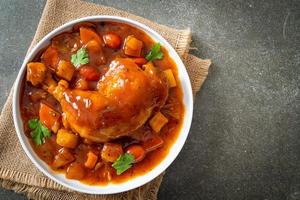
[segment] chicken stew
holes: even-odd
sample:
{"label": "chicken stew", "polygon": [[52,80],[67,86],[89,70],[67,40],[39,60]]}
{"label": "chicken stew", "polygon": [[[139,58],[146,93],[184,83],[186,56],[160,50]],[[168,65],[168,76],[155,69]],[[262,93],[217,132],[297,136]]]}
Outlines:
{"label": "chicken stew", "polygon": [[113,22],[86,22],[75,25],[71,31],[62,33],[52,38],[51,43],[34,58],[27,66],[26,76],[23,83],[20,105],[24,131],[37,155],[54,171],[58,173],[64,173],[67,178],[78,180],[86,184],[99,185],[124,182],[134,177],[147,173],[162,161],[175,141],[181,128],[184,114],[183,95],[178,76],[177,66],[164,48],[160,44],[155,42],[144,32],[134,27],[125,24]]}

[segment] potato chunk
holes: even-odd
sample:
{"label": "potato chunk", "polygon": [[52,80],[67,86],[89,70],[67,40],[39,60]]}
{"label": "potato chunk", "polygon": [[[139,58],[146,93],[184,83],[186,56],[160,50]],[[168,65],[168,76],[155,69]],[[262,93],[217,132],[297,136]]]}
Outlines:
{"label": "potato chunk", "polygon": [[168,122],[168,119],[160,112],[159,112],[155,114],[154,117],[151,118],[149,122],[149,124],[151,127],[155,132],[159,132],[164,125]]}
{"label": "potato chunk", "polygon": [[103,35],[103,39],[106,46],[110,48],[117,49],[121,46],[122,40],[120,36],[114,33],[110,33]]}
{"label": "potato chunk", "polygon": [[70,81],[72,79],[75,69],[75,68],[70,62],[63,60],[61,60],[58,65],[56,73],[58,76],[68,81]]}
{"label": "potato chunk", "polygon": [[73,179],[80,180],[84,178],[85,174],[84,166],[80,163],[76,162],[72,162],[74,163],[71,163],[69,167],[67,169],[66,173],[66,177],[69,179]]}
{"label": "potato chunk", "polygon": [[173,73],[171,69],[170,69],[163,71],[168,81],[170,89],[172,87],[176,87],[177,83],[176,85],[176,81],[174,77]]}
{"label": "potato chunk", "polygon": [[52,74],[48,71],[46,74],[46,76],[43,82],[42,83],[42,88],[47,91],[51,94],[53,93],[53,91],[57,85],[57,82],[53,79]]}
{"label": "potato chunk", "polygon": [[26,76],[27,81],[31,82],[33,86],[34,85],[35,86],[41,83],[42,83],[46,76],[47,69],[45,65],[43,63],[37,62],[31,62],[27,64],[27,78]]}
{"label": "potato chunk", "polygon": [[78,136],[74,134],[70,131],[64,129],[60,129],[57,134],[56,143],[61,146],[69,148],[75,148],[77,145],[79,140]]}
{"label": "potato chunk", "polygon": [[143,46],[143,42],[135,38],[135,37],[131,35],[129,36],[125,39],[124,49],[124,53],[127,55],[136,57],[140,57],[141,51]]}

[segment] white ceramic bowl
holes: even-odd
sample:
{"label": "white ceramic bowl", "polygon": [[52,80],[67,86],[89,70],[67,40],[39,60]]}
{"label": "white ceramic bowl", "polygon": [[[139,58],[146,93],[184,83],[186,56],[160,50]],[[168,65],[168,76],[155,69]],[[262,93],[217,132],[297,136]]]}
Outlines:
{"label": "white ceramic bowl", "polygon": [[[38,169],[51,179],[64,186],[79,192],[94,194],[112,194],[127,191],[138,187],[149,182],[159,175],[172,163],[179,153],[183,146],[187,138],[191,123],[193,114],[193,98],[190,80],[184,65],[180,58],[171,45],[161,36],[156,32],[148,27],[138,22],[121,17],[107,16],[91,16],[71,21],[57,28],[45,36],[30,52],[26,57],[23,63],[16,80],[13,97],[13,115],[16,131],[21,144],[27,155]],[[154,41],[160,42],[161,45],[165,47],[175,62],[178,68],[179,78],[183,91],[183,100],[185,108],[184,122],[177,139],[171,148],[168,155],[164,158],[162,162],[153,169],[145,174],[119,184],[110,184],[103,186],[93,186],[87,185],[75,180],[66,179],[64,174],[53,173],[53,171],[36,155],[23,131],[24,130],[20,113],[20,92],[26,69],[26,64],[31,61],[38,52],[49,44],[51,38],[61,33],[72,29],[73,25],[85,21],[111,21],[125,23],[142,30],[148,34]]]}

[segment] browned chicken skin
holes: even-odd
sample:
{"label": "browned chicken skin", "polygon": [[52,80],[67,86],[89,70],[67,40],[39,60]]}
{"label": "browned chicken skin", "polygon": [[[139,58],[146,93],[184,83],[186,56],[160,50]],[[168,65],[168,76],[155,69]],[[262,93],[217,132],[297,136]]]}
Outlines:
{"label": "browned chicken skin", "polygon": [[97,87],[99,91],[85,91],[77,89],[70,89],[65,85],[59,83],[54,92],[54,95],[60,103],[63,111],[64,120],[72,130],[80,134],[80,136],[96,142],[105,142],[123,136],[130,134],[145,123],[152,113],[153,109],[160,107],[165,103],[168,95],[168,87],[166,79],[159,70],[151,65],[146,65],[143,70],[135,64],[131,59],[121,58],[117,58],[111,62],[109,70],[107,72],[99,82]]}

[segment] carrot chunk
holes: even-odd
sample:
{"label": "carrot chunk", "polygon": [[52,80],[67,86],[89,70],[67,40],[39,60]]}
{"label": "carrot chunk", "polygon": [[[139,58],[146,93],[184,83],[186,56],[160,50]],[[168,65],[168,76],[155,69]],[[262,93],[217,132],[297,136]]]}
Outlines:
{"label": "carrot chunk", "polygon": [[85,163],[84,162],[85,167],[90,168],[88,169],[93,169],[95,166],[97,162],[98,158],[98,156],[94,153],[91,151],[90,150],[87,154],[87,159]]}
{"label": "carrot chunk", "polygon": [[48,67],[53,70],[54,70],[58,67],[57,66],[59,60],[58,53],[57,49],[51,46],[49,47],[48,47],[41,57],[42,62]]}
{"label": "carrot chunk", "polygon": [[141,66],[147,63],[148,62],[145,58],[141,57],[139,58],[133,58],[133,60],[137,65]]}
{"label": "carrot chunk", "polygon": [[60,113],[56,111],[47,105],[43,103],[40,104],[39,114],[40,120],[48,129],[53,131],[55,133],[57,132],[60,126],[60,117],[61,117]]}
{"label": "carrot chunk", "polygon": [[100,44],[102,44],[101,38],[100,37],[95,31],[90,28],[84,27],[80,27],[80,37],[81,41],[85,44],[87,44],[89,41],[94,40]]}

